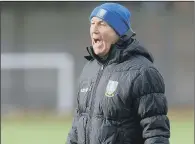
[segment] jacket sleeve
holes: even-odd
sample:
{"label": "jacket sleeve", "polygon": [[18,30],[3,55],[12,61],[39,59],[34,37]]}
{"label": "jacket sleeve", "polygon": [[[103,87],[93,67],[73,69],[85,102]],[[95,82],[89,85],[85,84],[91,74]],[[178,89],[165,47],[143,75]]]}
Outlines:
{"label": "jacket sleeve", "polygon": [[165,90],[164,81],[162,77],[158,71],[155,68],[151,67],[140,71],[139,75],[135,78],[133,86],[133,94],[135,99],[135,103],[136,112],[140,121],[140,125],[142,130],[142,136],[145,142],[144,144],[169,144],[170,132],[170,126],[169,119],[167,116],[168,109],[167,102],[166,98],[164,94]]}
{"label": "jacket sleeve", "polygon": [[78,144],[77,140],[78,141],[77,125],[79,119],[79,115],[78,102],[78,97],[77,99],[77,103],[76,108],[74,114],[73,121],[72,122],[72,126],[68,134],[68,135],[67,139],[66,144]]}

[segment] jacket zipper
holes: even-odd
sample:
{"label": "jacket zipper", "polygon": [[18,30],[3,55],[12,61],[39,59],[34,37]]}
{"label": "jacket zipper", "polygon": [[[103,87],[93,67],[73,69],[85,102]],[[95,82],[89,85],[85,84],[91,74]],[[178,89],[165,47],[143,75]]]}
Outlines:
{"label": "jacket zipper", "polygon": [[99,70],[97,78],[95,84],[94,88],[93,88],[91,101],[89,109],[90,113],[89,116],[89,120],[86,127],[87,129],[86,135],[85,139],[86,137],[86,142],[84,143],[89,144],[89,130],[90,132],[89,127],[91,124],[91,119],[93,114],[94,108],[95,95],[97,88],[98,85],[101,77],[102,76],[105,65],[101,65],[100,70]]}
{"label": "jacket zipper", "polygon": [[86,105],[86,111],[89,106],[90,94],[91,94],[93,82],[90,82],[90,85],[88,91],[86,95],[87,100]]}
{"label": "jacket zipper", "polygon": [[102,65],[98,73],[98,74],[94,88],[92,92],[92,98],[90,106],[90,110],[89,108],[90,112],[90,115],[89,115],[91,119],[94,109],[94,107],[95,95],[97,88],[98,85],[101,77],[103,73],[104,67],[104,65]]}

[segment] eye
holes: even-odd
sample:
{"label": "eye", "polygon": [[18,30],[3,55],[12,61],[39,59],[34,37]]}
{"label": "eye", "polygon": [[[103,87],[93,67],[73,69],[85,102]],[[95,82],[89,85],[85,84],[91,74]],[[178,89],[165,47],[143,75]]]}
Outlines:
{"label": "eye", "polygon": [[106,26],[106,23],[105,22],[101,22],[100,25],[105,26]]}
{"label": "eye", "polygon": [[90,23],[92,25],[96,23],[92,20]]}

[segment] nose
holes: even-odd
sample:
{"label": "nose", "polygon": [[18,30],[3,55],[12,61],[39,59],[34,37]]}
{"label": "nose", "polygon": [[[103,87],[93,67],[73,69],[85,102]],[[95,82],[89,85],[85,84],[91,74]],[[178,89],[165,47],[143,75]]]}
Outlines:
{"label": "nose", "polygon": [[97,29],[93,31],[93,34],[98,34],[99,32]]}

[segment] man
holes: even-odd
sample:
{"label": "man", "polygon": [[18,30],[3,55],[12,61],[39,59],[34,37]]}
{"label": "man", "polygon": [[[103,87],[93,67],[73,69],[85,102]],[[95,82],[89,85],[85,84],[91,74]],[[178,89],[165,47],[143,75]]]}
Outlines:
{"label": "man", "polygon": [[162,76],[153,64],[153,59],[146,49],[143,48],[135,38],[135,33],[131,30],[130,21],[130,13],[128,9],[116,3],[106,3],[95,8],[90,15],[90,20],[91,24],[90,29],[90,34],[92,43],[91,47],[87,48],[89,55],[85,57],[88,61],[81,74],[77,98],[77,106],[72,126],[67,139],[67,144],[169,144],[170,130],[169,120],[167,116],[167,102],[164,94],[165,92],[165,87]]}

